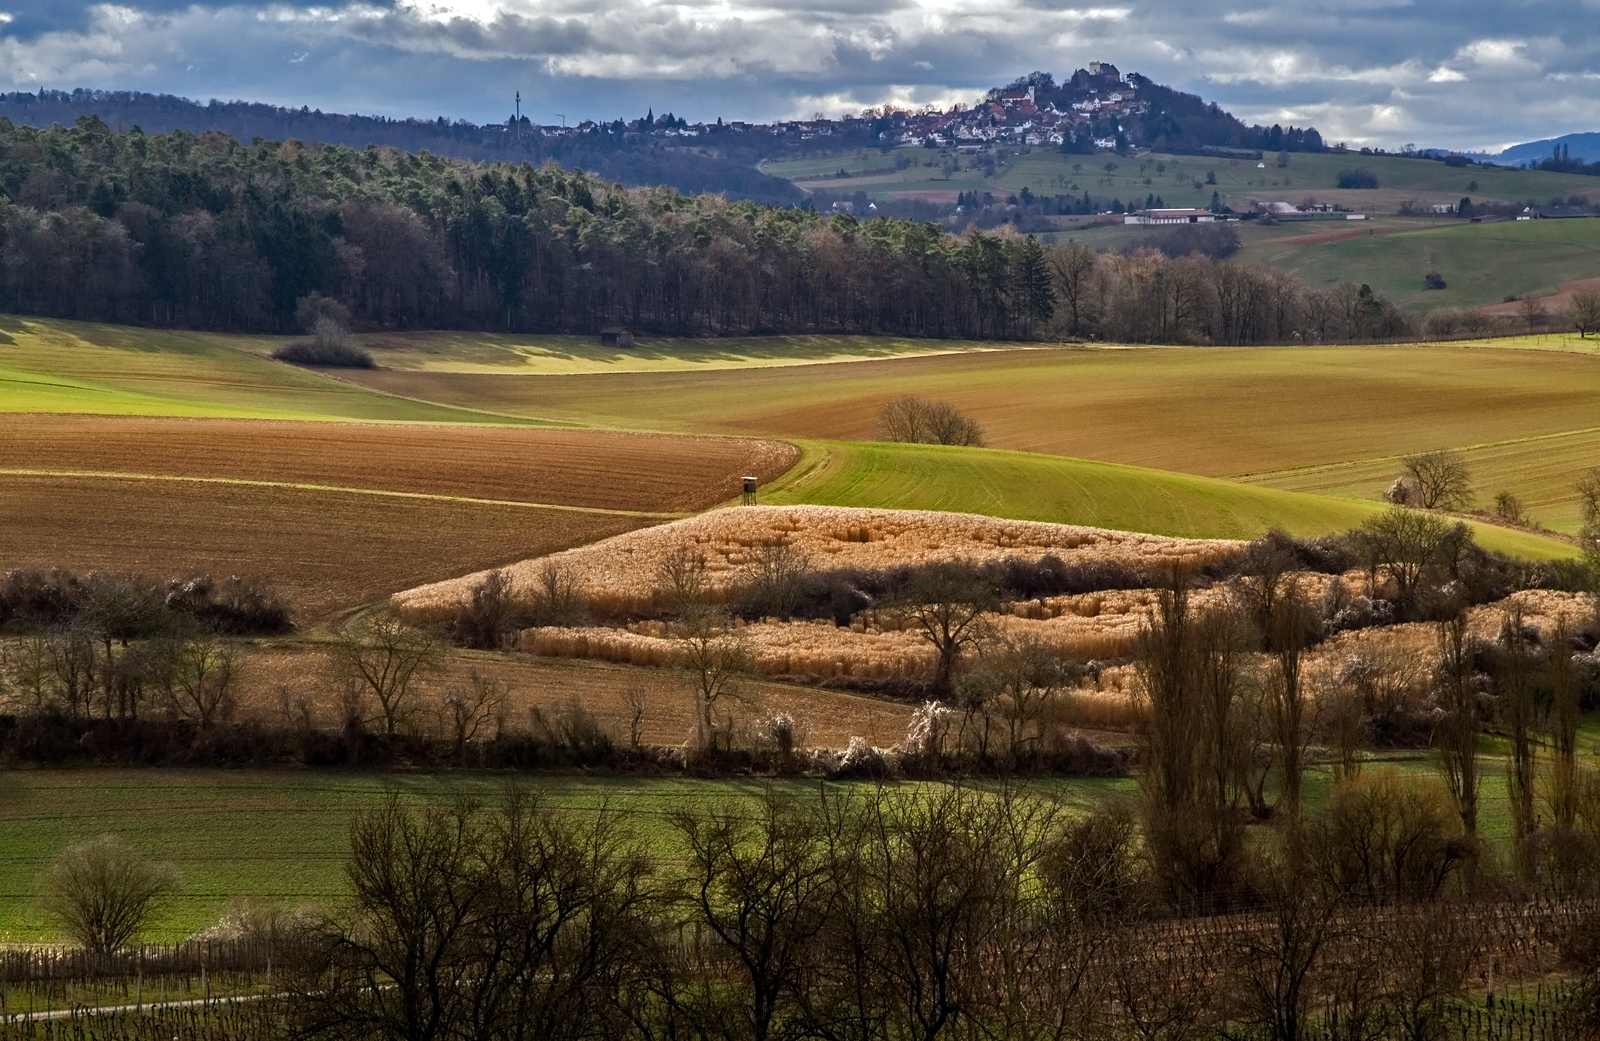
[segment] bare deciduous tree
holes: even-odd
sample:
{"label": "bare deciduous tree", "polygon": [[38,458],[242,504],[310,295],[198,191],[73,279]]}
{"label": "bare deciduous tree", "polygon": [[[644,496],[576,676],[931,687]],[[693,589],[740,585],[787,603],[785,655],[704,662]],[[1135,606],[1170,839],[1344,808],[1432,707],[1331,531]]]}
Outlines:
{"label": "bare deciduous tree", "polygon": [[989,634],[990,626],[986,615],[999,605],[997,594],[973,567],[959,563],[933,563],[920,568],[897,605],[897,613],[905,624],[935,648],[935,664],[931,690],[934,699],[948,700],[953,693],[955,676],[964,651]]}
{"label": "bare deciduous tree", "polygon": [[1092,285],[1096,268],[1096,259],[1092,250],[1082,244],[1071,243],[1050,251],[1048,259],[1058,305],[1057,312],[1068,336],[1085,336],[1091,331],[1094,318],[1094,297]]}
{"label": "bare deciduous tree", "polygon": [[1538,297],[1530,294],[1523,296],[1519,303],[1518,312],[1525,325],[1527,333],[1531,335],[1546,322],[1547,317],[1543,301]]}
{"label": "bare deciduous tree", "polygon": [[797,989],[818,958],[816,942],[832,914],[837,894],[833,869],[836,863],[826,840],[826,827],[812,803],[798,808],[793,799],[768,791],[753,816],[748,805],[726,806],[709,811],[683,810],[669,817],[687,849],[686,900],[696,925],[703,923],[717,943],[731,956],[739,974],[727,1001],[737,1025],[736,1036],[762,1041],[779,1034],[780,1015],[794,1004]]}
{"label": "bare deciduous tree", "polygon": [[775,616],[787,621],[800,605],[805,589],[805,580],[811,569],[804,550],[792,542],[776,541],[757,547],[751,556],[752,580],[742,595],[745,609],[762,616]]}
{"label": "bare deciduous tree", "polygon": [[535,587],[532,591],[529,618],[530,624],[537,626],[568,626],[582,624],[587,613],[586,598],[581,580],[570,567],[556,560],[548,560],[540,569]]}
{"label": "bare deciduous tree", "polygon": [[1354,534],[1365,556],[1369,572],[1375,577],[1381,573],[1394,583],[1396,605],[1403,618],[1415,611],[1427,569],[1437,562],[1442,544],[1450,530],[1446,522],[1438,517],[1399,507],[1395,507],[1366,521]]}
{"label": "bare deciduous tree", "polygon": [[1466,841],[1475,848],[1477,841],[1478,813],[1478,783],[1477,746],[1481,725],[1478,703],[1472,679],[1474,646],[1467,629],[1467,613],[1462,608],[1438,624],[1439,652],[1434,681],[1438,704],[1445,714],[1439,727],[1442,733],[1438,748],[1446,780],[1458,808]]}
{"label": "bare deciduous tree", "polygon": [[441,718],[459,761],[465,762],[468,746],[490,726],[502,718],[508,691],[504,681],[485,675],[474,669],[469,674],[465,688],[452,686],[446,691],[440,706]]}
{"label": "bare deciduous tree", "polygon": [[1580,478],[1575,489],[1579,500],[1581,525],[1579,536],[1586,560],[1600,591],[1600,467],[1588,469]]}
{"label": "bare deciduous tree", "polygon": [[677,625],[675,636],[678,663],[687,677],[695,704],[695,731],[692,738],[697,750],[704,751],[713,749],[716,738],[716,710],[719,702],[735,696],[735,683],[748,669],[748,657],[742,635],[723,612],[702,606],[687,611]]}
{"label": "bare deciduous tree", "polygon": [[515,631],[517,620],[510,576],[504,569],[495,569],[487,574],[482,582],[473,588],[467,603],[460,608],[453,623],[452,634],[456,640],[468,647],[493,650],[502,648],[507,636]]}
{"label": "bare deciduous tree", "polygon": [[1426,509],[1459,510],[1471,505],[1473,493],[1469,470],[1463,456],[1458,452],[1442,450],[1409,456],[1403,460],[1402,469],[1407,481],[1416,492],[1416,505]]}
{"label": "bare deciduous tree", "polygon": [[657,569],[657,578],[666,586],[672,609],[684,611],[702,604],[707,592],[707,560],[704,552],[697,543],[686,541],[673,547],[662,560]]}
{"label": "bare deciduous tree", "polygon": [[1503,619],[1498,641],[1500,653],[1498,684],[1500,720],[1510,747],[1510,762],[1507,769],[1507,783],[1518,871],[1523,881],[1532,881],[1536,870],[1534,834],[1537,824],[1535,804],[1536,756],[1535,729],[1537,725],[1532,654],[1527,629],[1520,606],[1515,606]]}
{"label": "bare deciduous tree", "polygon": [[233,705],[232,689],[237,661],[233,648],[214,638],[198,637],[172,643],[167,647],[163,683],[170,703],[179,715],[196,721],[203,731],[221,718],[226,718]]}
{"label": "bare deciduous tree", "polygon": [[45,907],[61,929],[79,945],[95,953],[110,954],[128,945],[145,926],[154,912],[179,889],[178,875],[171,865],[153,863],[139,856],[125,842],[114,836],[105,836],[67,850],[54,864],[46,882]]}
{"label": "bare deciduous tree", "polygon": [[1573,328],[1583,337],[1600,328],[1600,292],[1584,289],[1574,293],[1570,300],[1569,315]]}
{"label": "bare deciduous tree", "polygon": [[641,745],[644,723],[649,709],[650,695],[648,689],[639,684],[631,684],[623,692],[623,699],[626,706],[630,747],[637,749]]}
{"label": "bare deciduous tree", "polygon": [[441,653],[438,641],[428,632],[408,625],[394,612],[384,610],[356,631],[345,630],[336,646],[336,655],[341,668],[357,690],[370,694],[378,702],[386,733],[393,736],[410,711],[415,682],[437,666]]}

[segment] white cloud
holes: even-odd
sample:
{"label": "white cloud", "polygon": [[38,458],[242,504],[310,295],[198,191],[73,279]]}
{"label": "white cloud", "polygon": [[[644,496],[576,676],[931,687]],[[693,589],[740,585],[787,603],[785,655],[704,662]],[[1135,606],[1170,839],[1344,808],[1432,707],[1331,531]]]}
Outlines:
{"label": "white cloud", "polygon": [[657,0],[393,0],[326,0],[313,6],[288,0],[119,0],[115,4],[70,0],[7,0],[13,11],[0,15],[0,85],[147,89],[207,97],[243,97],[341,110],[504,119],[514,88],[531,104],[580,119],[671,108],[692,117],[765,118],[851,111],[882,104],[947,106],[1036,68],[1064,75],[1096,58],[1217,101],[1248,120],[1317,125],[1328,139],[1390,146],[1408,141],[1448,147],[1600,128],[1600,23],[1588,24],[1551,4],[1461,6],[1441,0],[1234,0],[1213,10],[1181,0],[1053,7],[1058,0]]}

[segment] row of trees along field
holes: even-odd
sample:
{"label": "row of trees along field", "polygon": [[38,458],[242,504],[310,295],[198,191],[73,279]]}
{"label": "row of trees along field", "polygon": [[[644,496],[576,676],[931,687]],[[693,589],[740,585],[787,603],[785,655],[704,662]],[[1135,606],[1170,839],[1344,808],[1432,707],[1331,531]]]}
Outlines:
{"label": "row of trees along field", "polygon": [[386,150],[237,141],[222,134],[116,135],[94,116],[40,131],[0,120],[0,312],[218,330],[292,332],[300,302],[315,293],[343,304],[357,329],[467,327],[488,329],[590,331],[610,322],[678,334],[831,331],[1009,338],[1069,336],[1135,341],[1251,343],[1393,338],[1412,333],[1410,318],[1355,285],[1313,292],[1282,272],[1204,260],[1206,244],[1164,239],[1133,257],[1097,255],[1074,245],[1055,251],[1015,232],[948,234],[936,224],[834,215],[612,184],[580,171],[466,162]]}

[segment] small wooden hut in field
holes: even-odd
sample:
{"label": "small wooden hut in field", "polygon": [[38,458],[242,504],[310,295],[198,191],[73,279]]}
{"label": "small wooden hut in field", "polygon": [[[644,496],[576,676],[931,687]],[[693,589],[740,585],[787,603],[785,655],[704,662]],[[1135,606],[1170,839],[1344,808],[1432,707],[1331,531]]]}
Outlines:
{"label": "small wooden hut in field", "polygon": [[634,336],[630,328],[620,326],[609,326],[602,329],[600,333],[600,341],[603,346],[622,348],[632,348],[634,344]]}

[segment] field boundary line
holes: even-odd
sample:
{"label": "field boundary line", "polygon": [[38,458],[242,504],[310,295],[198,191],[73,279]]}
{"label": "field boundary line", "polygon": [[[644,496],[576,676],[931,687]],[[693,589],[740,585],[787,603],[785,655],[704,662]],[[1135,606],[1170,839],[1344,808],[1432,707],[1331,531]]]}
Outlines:
{"label": "field boundary line", "polygon": [[[1407,458],[1405,454],[1394,454],[1315,464],[1309,466],[1256,472],[1248,472],[1219,479],[1245,483],[1263,482],[1290,477],[1311,475],[1373,464],[1393,462]],[[1456,447],[1448,450],[1464,454],[1472,452],[1534,443],[1590,434],[1600,434],[1600,427],[1590,427]]]}
{"label": "field boundary line", "polygon": [[504,500],[434,493],[343,486],[305,482],[294,482],[241,478],[153,474],[133,472],[20,468],[0,468],[0,476],[196,483],[335,493],[458,503],[470,505],[503,506],[603,515],[669,520],[683,519],[696,515],[691,512],[641,511],[515,500]]}

